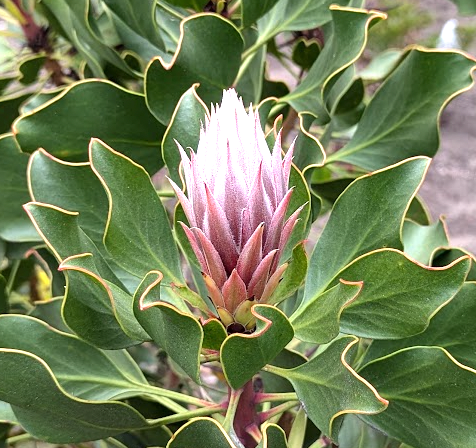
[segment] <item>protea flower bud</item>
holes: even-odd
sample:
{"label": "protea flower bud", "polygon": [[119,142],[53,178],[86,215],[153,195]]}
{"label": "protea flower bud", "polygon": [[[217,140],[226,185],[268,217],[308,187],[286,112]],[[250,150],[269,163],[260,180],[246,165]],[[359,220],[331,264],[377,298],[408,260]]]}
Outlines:
{"label": "protea flower bud", "polygon": [[192,151],[190,159],[178,143],[183,165],[187,195],[171,180],[172,185],[188,219],[190,227],[181,223],[202,268],[205,283],[219,316],[230,332],[251,330],[255,325],[250,310],[254,303],[266,303],[277,286],[288,264],[278,265],[279,257],[296,223],[300,209],[296,210],[286,221],[285,217],[292,193],[288,186],[293,149],[289,148],[283,160],[280,134],[271,153],[260,125],[259,115],[250,108],[248,114],[235,91],[231,89],[223,93],[222,105],[212,108],[210,118],[205,119],[196,153]]}

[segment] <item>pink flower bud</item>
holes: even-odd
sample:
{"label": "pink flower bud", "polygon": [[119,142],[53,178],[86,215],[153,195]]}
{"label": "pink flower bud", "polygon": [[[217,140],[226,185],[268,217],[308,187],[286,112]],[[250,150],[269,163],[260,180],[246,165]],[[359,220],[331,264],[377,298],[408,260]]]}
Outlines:
{"label": "pink flower bud", "polygon": [[218,314],[230,316],[249,331],[251,322],[240,322],[240,316],[249,316],[248,307],[240,306],[244,301],[265,302],[272,294],[285,270],[286,265],[278,266],[279,257],[290,236],[299,214],[300,208],[285,221],[285,215],[293,192],[288,186],[293,149],[292,145],[283,160],[280,134],[271,153],[260,125],[259,115],[250,108],[248,113],[234,90],[224,91],[221,105],[212,108],[210,119],[206,118],[205,125],[201,130],[197,151],[191,153],[190,159],[179,144],[185,178],[187,196],[172,180],[172,185],[186,214],[190,227],[182,225],[201,266],[210,297],[217,308],[223,310]]}

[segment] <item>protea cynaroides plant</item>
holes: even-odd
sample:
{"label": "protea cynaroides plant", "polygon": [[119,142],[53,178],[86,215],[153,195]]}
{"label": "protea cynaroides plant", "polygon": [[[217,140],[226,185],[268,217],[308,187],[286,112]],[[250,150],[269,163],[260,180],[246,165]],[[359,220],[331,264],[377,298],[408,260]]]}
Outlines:
{"label": "protea cynaroides plant", "polygon": [[288,186],[293,150],[291,145],[283,159],[279,133],[271,153],[261,127],[258,113],[249,108],[248,113],[234,90],[224,91],[222,103],[212,108],[210,117],[205,119],[196,153],[192,151],[189,158],[183,148],[178,144],[181,155],[187,195],[171,180],[172,185],[187,217],[190,227],[181,223],[186,235],[201,266],[206,286],[220,318],[229,332],[252,331],[255,323],[250,311],[253,303],[266,303],[277,286],[288,264],[278,265],[280,254],[289,239],[301,209],[297,209],[286,221],[286,213],[293,190]]}

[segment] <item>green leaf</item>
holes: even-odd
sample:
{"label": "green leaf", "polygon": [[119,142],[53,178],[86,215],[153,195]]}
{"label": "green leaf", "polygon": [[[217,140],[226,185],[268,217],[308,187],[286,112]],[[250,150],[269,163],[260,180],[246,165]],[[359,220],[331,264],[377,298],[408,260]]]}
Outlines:
{"label": "green leaf", "polygon": [[37,302],[34,309],[28,314],[30,316],[40,320],[46,323],[55,329],[67,333],[71,333],[71,331],[66,325],[62,317],[61,311],[63,303],[63,297],[54,297],[53,299],[46,301]]}
{"label": "green leaf", "polygon": [[387,410],[381,415],[360,417],[368,423],[395,438],[409,444],[415,448],[444,447],[473,448],[476,443],[476,371],[458,363],[446,350],[438,347],[412,347],[374,361],[365,366],[360,373],[376,387],[384,398],[388,399],[390,403]]}
{"label": "green leaf", "polygon": [[476,13],[476,4],[471,0],[450,0],[457,5],[459,14],[464,15],[475,15]]}
{"label": "green leaf", "polygon": [[241,387],[248,381],[263,367],[277,356],[291,340],[293,336],[293,329],[286,317],[280,310],[269,305],[256,304],[250,309],[256,320],[256,330],[250,336],[237,333],[231,335],[222,343],[220,354],[223,370],[228,383],[234,390]]}
{"label": "green leaf", "polygon": [[109,0],[104,1],[112,15],[116,30],[126,48],[135,52],[146,61],[148,61],[155,56],[164,54],[164,43],[160,36],[155,18],[157,3],[155,0],[143,0],[138,3],[130,0],[125,1]]}
{"label": "green leaf", "polygon": [[297,41],[293,49],[292,54],[292,60],[304,70],[309,70],[316,60],[320,53],[321,49],[317,40],[315,39],[309,39],[301,38],[297,40]]}
{"label": "green leaf", "polygon": [[388,168],[358,178],[345,190],[335,203],[328,222],[311,256],[306,282],[304,303],[322,292],[339,271],[355,258],[367,252],[383,247],[401,248],[400,229],[404,215],[423,178],[428,166],[429,159],[422,157],[407,160]]}
{"label": "green leaf", "polygon": [[364,69],[359,71],[359,76],[366,82],[377,82],[386,79],[392,71],[398,64],[402,55],[402,50],[389,49],[375,56]]}
{"label": "green leaf", "polygon": [[160,283],[162,279],[161,272],[151,271],[143,279],[134,296],[134,312],[137,319],[153,340],[196,382],[200,383],[200,361],[199,357],[204,337],[203,330],[197,319],[187,311],[181,311],[174,306],[161,300]]}
{"label": "green leaf", "polygon": [[126,351],[114,351],[109,353],[98,349],[72,335],[67,334],[53,329],[43,322],[31,317],[10,314],[0,316],[1,347],[30,353],[41,359],[47,364],[57,381],[66,392],[76,397],[87,400],[106,400],[122,398],[144,394],[147,390],[148,384],[139,368]]}
{"label": "green leaf", "polygon": [[264,0],[260,1],[252,0],[242,0],[242,27],[248,27],[252,25],[261,17],[269,11],[279,0]]}
{"label": "green leaf", "polygon": [[[63,309],[63,316],[69,327],[84,339],[93,344],[105,348],[123,348],[138,342],[131,339],[124,333],[117,320],[114,312],[112,294],[103,279],[120,286],[120,282],[103,259],[92,242],[79,227],[77,221],[77,214],[56,207],[38,203],[29,203],[25,208],[39,232],[59,262],[63,262],[66,258],[79,254],[93,254],[89,261],[88,273],[69,270],[66,276],[67,281]],[[89,274],[94,271],[94,275]]]}
{"label": "green leaf", "polygon": [[[260,376],[263,381],[263,390],[267,393],[279,393],[294,392],[294,389],[290,382],[284,377],[265,371],[261,371]],[[305,356],[298,352],[286,349],[285,349],[277,355],[277,357],[270,362],[271,365],[288,369],[294,368],[305,363],[307,359]]]}
{"label": "green leaf", "polygon": [[93,19],[90,9],[90,2],[87,0],[42,0],[42,6],[46,9],[53,20],[50,19],[50,23],[59,27],[58,31],[68,38],[75,48],[85,60],[94,77],[101,78],[105,77],[103,66],[105,62],[108,62],[130,76],[135,76],[134,73],[116,51],[106,45],[101,37],[97,35],[90,25]]}
{"label": "green leaf", "polygon": [[[97,318],[100,317],[99,310],[102,304],[103,309],[103,313],[110,315],[111,322],[114,326],[117,322],[124,333],[134,342],[142,342],[149,339],[147,334],[144,331],[134,316],[133,309],[133,300],[132,296],[113,283],[102,279],[94,272],[96,271],[93,258],[90,254],[81,254],[67,258],[59,265],[59,271],[68,272],[68,279],[82,279],[78,282],[73,282],[74,288],[74,292],[71,284],[67,283],[67,293],[75,295],[79,292],[78,283],[84,285],[89,289],[96,289],[96,293],[93,300],[82,299],[86,304],[95,311]],[[64,313],[65,317],[69,323],[80,320],[86,316],[81,316],[80,310],[70,303],[72,298],[68,296],[68,300],[64,307]],[[100,339],[96,344],[97,346],[109,348],[103,345]],[[88,312],[87,317],[91,319],[92,316]],[[77,328],[80,326],[77,322],[74,327]],[[94,330],[89,332],[93,334],[98,330]],[[88,341],[92,337],[88,335]],[[88,328],[92,324],[87,324]],[[96,307],[93,306],[96,301]],[[111,336],[114,332],[110,332]]]}
{"label": "green leaf", "polygon": [[108,213],[108,204],[107,197],[103,190],[100,182],[91,169],[90,163],[77,163],[65,162],[52,156],[42,149],[32,153],[28,169],[29,183],[32,200],[38,202],[54,205],[63,209],[78,212],[78,224],[97,246],[101,246]]}
{"label": "green leaf", "polygon": [[262,427],[262,431],[263,437],[257,448],[287,448],[288,446],[286,438],[286,434],[282,428],[276,424],[265,422]]}
{"label": "green leaf", "polygon": [[[261,99],[265,69],[266,55],[266,47],[264,46],[257,50],[249,60],[250,61],[243,64],[237,81],[234,86],[239,95],[243,98],[243,102],[247,107],[250,103],[257,105]],[[258,37],[257,30],[254,28],[247,28],[242,31],[245,42],[245,47],[248,48],[253,45]]]}
{"label": "green leaf", "polygon": [[63,90],[59,95],[28,114],[22,116],[14,123],[14,133],[23,151],[31,153],[41,147],[56,157],[70,161],[83,162],[88,160],[87,149],[91,137],[100,138],[146,168],[149,173],[155,173],[163,164],[158,154],[165,128],[155,120],[146,107],[144,96],[124,89],[108,81],[94,80],[87,80],[78,82]]}
{"label": "green leaf", "polygon": [[348,282],[341,279],[338,284],[325,292],[311,299],[298,309],[291,317],[291,323],[294,329],[296,337],[302,341],[318,343],[326,343],[332,340],[339,334],[340,328],[340,318],[344,308],[357,298],[361,291],[363,286],[363,282]]}
{"label": "green leaf", "polygon": [[469,89],[473,83],[471,73],[476,68],[475,61],[462,53],[431,50],[416,47],[409,50],[402,61],[380,88],[366,108],[356,132],[350,142],[339,151],[329,156],[328,162],[340,161],[353,164],[369,170],[378,169],[412,156],[421,155],[434,156],[438,149],[439,141],[438,120],[444,106],[457,95]]}
{"label": "green leaf", "polygon": [[0,422],[3,423],[12,423],[17,424],[17,420],[14,414],[10,404],[6,403],[7,402],[0,401]]}
{"label": "green leaf", "polygon": [[392,249],[383,249],[361,256],[339,273],[338,277],[351,282],[363,281],[363,287],[359,296],[343,310],[341,321],[341,332],[377,339],[392,339],[406,337],[425,331],[430,320],[442,307],[450,301],[463,285],[471,264],[469,257],[464,257],[443,268],[426,267],[407,258],[402,252]]}
{"label": "green leaf", "polygon": [[[322,123],[324,110],[324,89],[328,82],[358,59],[363,51],[366,44],[368,28],[374,20],[379,20],[386,17],[381,13],[374,11],[341,8],[337,6],[332,6],[328,14],[332,14],[333,33],[315,62],[310,69],[306,77],[292,92],[280,99],[280,101],[288,103],[298,112],[307,112],[315,114]],[[313,4],[323,3],[314,0]]]}
{"label": "green leaf", "polygon": [[270,304],[277,304],[294,294],[302,284],[307,272],[308,260],[306,252],[304,248],[304,244],[300,242],[293,250],[292,257],[281,281],[276,289],[267,303]]}
{"label": "green leaf", "polygon": [[220,16],[212,14],[198,14],[181,21],[181,34],[178,46],[171,62],[167,63],[160,57],[153,59],[146,70],[145,88],[148,106],[155,117],[163,124],[168,123],[181,96],[195,83],[199,83],[198,93],[206,105],[220,102],[223,90],[231,86],[238,72],[241,61],[242,37],[233,24]]}
{"label": "green leaf", "polygon": [[207,108],[196,92],[198,84],[193,84],[182,96],[177,104],[163,139],[162,146],[162,157],[169,171],[169,176],[176,184],[180,186],[182,182],[179,172],[179,166],[181,161],[181,157],[175,140],[185,149],[190,147],[195,151],[197,150],[200,133],[200,128],[205,119],[208,114]]}
{"label": "green leaf", "polygon": [[302,365],[290,370],[273,367],[269,370],[286,378],[292,383],[298,396],[309,418],[322,432],[336,441],[338,437],[339,427],[345,414],[372,414],[381,412],[386,408],[387,403],[368,382],[357,374],[346,361],[349,350],[358,342],[357,338],[349,336],[338,339],[330,344],[325,350],[309,361]]}
{"label": "green leaf", "polygon": [[91,167],[103,184],[109,199],[109,215],[104,237],[104,244],[111,255],[123,269],[139,278],[143,278],[150,270],[157,269],[162,272],[166,283],[175,282],[179,284],[184,283],[180,266],[179,257],[166,212],[153,186],[149,177],[143,168],[97,139],[91,139],[90,154]]}
{"label": "green leaf", "polygon": [[404,221],[402,232],[402,238],[405,252],[412,258],[425,265],[430,265],[437,249],[449,245],[448,235],[444,221],[440,217],[440,220],[433,224],[425,226],[408,220]]}
{"label": "green leaf", "polygon": [[[328,7],[334,2],[330,0],[279,0],[274,7],[258,20],[258,24],[259,38],[256,46],[261,46],[276,35],[284,31],[298,31],[312,29],[319,27],[331,20],[331,13]],[[339,4],[346,4],[350,1],[342,0]]]}
{"label": "green leaf", "polygon": [[167,0],[167,3],[183,8],[191,8],[197,11],[202,11],[208,2],[208,0]]}
{"label": "green leaf", "polygon": [[476,369],[476,353],[474,349],[476,342],[476,334],[474,330],[474,324],[476,317],[476,283],[465,283],[462,288],[451,301],[435,314],[428,327],[424,332],[408,338],[388,341],[373,341],[366,354],[365,359],[370,360],[382,357],[406,347],[419,346],[436,346],[444,348],[461,363]]}
{"label": "green leaf", "polygon": [[223,342],[227,337],[227,333],[222,323],[218,320],[214,318],[210,318],[203,323],[204,338],[203,343],[203,348],[219,351],[221,346]]}
{"label": "green leaf", "polygon": [[21,75],[19,80],[22,84],[27,85],[32,83],[36,81],[40,70],[43,66],[46,60],[46,56],[43,54],[34,54],[28,56],[21,60],[19,64],[18,69]]}
{"label": "green leaf", "polygon": [[322,166],[324,163],[326,156],[323,146],[320,142],[309,130],[316,119],[316,116],[308,113],[299,113],[299,132],[295,142],[293,153],[293,162],[300,170],[304,172],[311,168],[316,168]]}
{"label": "green leaf", "polygon": [[28,156],[20,152],[12,134],[7,134],[0,137],[0,157],[2,161],[0,165],[0,194],[2,198],[2,205],[0,208],[0,237],[5,240],[14,242],[31,241],[36,241],[41,239],[22,208],[22,205],[30,200],[26,177],[26,170],[28,162]]}
{"label": "green leaf", "polygon": [[123,403],[118,402],[96,401],[92,402],[77,398],[67,393],[58,383],[48,366],[38,356],[18,350],[8,349],[1,349],[0,354],[0,363],[2,367],[2,380],[0,384],[0,399],[11,404],[13,412],[21,425],[36,438],[47,442],[66,444],[100,439],[136,429],[148,427],[147,421],[136,411],[131,407]]}
{"label": "green leaf", "polygon": [[388,448],[387,444],[388,440],[387,436],[383,433],[373,428],[365,423],[357,417],[351,414],[345,416],[338,437],[338,444],[339,448]]}
{"label": "green leaf", "polygon": [[18,93],[0,97],[0,134],[2,134],[10,131],[12,124],[19,114],[19,110],[22,104],[30,97],[30,93],[24,93],[20,92]]}
{"label": "green leaf", "polygon": [[219,424],[217,421],[210,418],[205,417],[203,418],[195,418],[183,425],[174,435],[171,440],[167,445],[167,448],[188,448],[193,446],[195,448],[237,448],[223,428]]}

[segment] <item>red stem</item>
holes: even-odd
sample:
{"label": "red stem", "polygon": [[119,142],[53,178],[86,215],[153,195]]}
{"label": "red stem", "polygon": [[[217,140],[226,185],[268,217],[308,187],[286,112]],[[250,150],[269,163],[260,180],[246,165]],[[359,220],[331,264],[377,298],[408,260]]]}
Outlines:
{"label": "red stem", "polygon": [[250,431],[259,427],[260,423],[260,419],[256,409],[256,394],[252,380],[243,386],[243,391],[240,397],[235,416],[234,423],[234,429],[236,434],[245,448],[255,448],[257,445],[255,438],[250,435]]}

